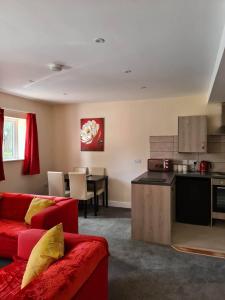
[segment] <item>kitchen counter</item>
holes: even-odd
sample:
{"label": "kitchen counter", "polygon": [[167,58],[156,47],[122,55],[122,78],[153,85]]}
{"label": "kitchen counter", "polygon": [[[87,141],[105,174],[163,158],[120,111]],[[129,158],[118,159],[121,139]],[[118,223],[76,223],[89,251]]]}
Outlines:
{"label": "kitchen counter", "polygon": [[[211,218],[211,178],[216,178],[225,179],[225,173],[208,172],[210,173],[190,172],[185,173],[171,172],[152,172],[144,172],[143,174],[131,181],[132,185],[132,208],[131,212],[132,218],[132,239],[167,245],[172,244],[172,223],[176,218],[180,218],[180,222],[187,221],[192,224],[209,225]],[[181,211],[185,209],[185,214]]]}
{"label": "kitchen counter", "polygon": [[138,177],[131,181],[132,184],[141,184],[158,185],[162,185],[171,186],[176,177],[186,177],[211,178],[225,178],[225,174],[221,173],[213,172],[204,173],[196,172],[188,172],[184,173],[172,172],[156,172],[150,171],[152,172],[146,172],[142,174]]}
{"label": "kitchen counter", "polygon": [[141,184],[158,185],[163,185],[170,186],[175,178],[175,173],[173,172],[146,172],[141,175],[133,180],[132,181],[131,183],[134,184]]}

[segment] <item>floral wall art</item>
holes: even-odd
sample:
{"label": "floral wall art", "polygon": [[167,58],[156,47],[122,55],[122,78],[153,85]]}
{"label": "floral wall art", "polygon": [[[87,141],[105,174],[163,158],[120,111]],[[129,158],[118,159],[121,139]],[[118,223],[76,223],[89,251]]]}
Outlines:
{"label": "floral wall art", "polygon": [[104,118],[84,118],[86,119],[81,119],[80,139],[81,143],[81,151],[104,151]]}

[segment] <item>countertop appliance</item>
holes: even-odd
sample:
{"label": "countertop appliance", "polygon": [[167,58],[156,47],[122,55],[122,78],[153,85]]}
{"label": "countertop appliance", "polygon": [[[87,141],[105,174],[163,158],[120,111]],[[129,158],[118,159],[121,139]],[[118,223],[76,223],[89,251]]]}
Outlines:
{"label": "countertop appliance", "polygon": [[172,171],[172,160],[168,159],[148,159],[148,171],[154,171],[163,172],[167,172]]}
{"label": "countertop appliance", "polygon": [[201,161],[199,165],[199,171],[202,172],[209,172],[210,168],[212,167],[211,162],[207,161]]}

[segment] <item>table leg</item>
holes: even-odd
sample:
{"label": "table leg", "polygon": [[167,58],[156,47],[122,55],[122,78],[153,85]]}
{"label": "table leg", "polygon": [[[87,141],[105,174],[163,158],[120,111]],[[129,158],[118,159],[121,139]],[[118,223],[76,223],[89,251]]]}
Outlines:
{"label": "table leg", "polygon": [[106,197],[105,196],[106,203],[106,207],[108,207],[108,177],[106,177],[105,180],[105,195]]}
{"label": "table leg", "polygon": [[94,182],[94,215],[97,216],[97,201],[96,186],[96,182]]}
{"label": "table leg", "polygon": [[87,218],[87,200],[85,200],[84,203],[84,218]]}

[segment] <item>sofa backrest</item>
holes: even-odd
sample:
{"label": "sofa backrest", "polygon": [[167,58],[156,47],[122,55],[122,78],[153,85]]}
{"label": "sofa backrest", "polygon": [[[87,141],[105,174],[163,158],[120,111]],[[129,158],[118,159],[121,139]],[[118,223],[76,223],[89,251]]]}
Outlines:
{"label": "sofa backrest", "polygon": [[0,201],[0,217],[3,218],[15,220],[19,221],[23,221],[26,213],[31,201],[34,198],[30,195],[23,194],[9,193],[3,193],[1,198]]}
{"label": "sofa backrest", "polygon": [[29,207],[30,203],[34,197],[51,199],[55,201],[57,203],[62,201],[66,198],[41,195],[26,194],[16,193],[3,193],[1,194],[0,203],[0,218],[10,219],[18,221],[24,221],[24,218]]}

